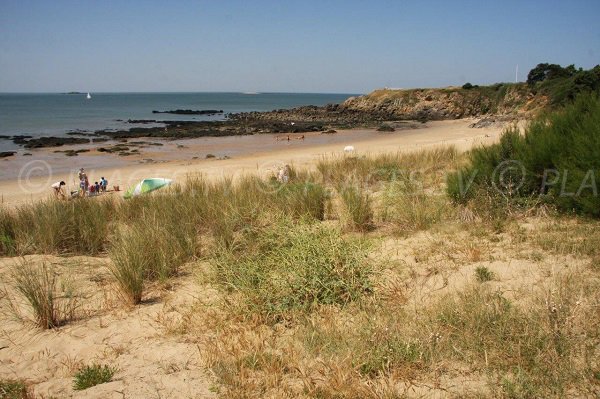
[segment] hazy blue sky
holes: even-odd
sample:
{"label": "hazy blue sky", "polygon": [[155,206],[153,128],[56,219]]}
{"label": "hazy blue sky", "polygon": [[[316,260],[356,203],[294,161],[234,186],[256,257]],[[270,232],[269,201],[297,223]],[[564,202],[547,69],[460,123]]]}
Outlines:
{"label": "hazy blue sky", "polygon": [[576,1],[450,1],[257,1],[55,1],[0,0],[0,92],[28,91],[57,92],[73,90],[90,91],[267,91],[363,93],[378,87],[432,87],[462,84],[467,81],[480,84],[514,80],[515,64],[519,65],[521,80],[525,79],[527,71],[540,62],[571,64],[587,68],[600,64],[600,0]]}

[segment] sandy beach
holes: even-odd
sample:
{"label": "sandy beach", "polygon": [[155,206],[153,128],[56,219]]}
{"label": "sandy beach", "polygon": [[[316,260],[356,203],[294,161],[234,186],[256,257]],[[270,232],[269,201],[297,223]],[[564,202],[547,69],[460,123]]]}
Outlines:
{"label": "sandy beach", "polygon": [[[96,151],[106,143],[89,145],[66,146],[57,149],[62,151],[70,149],[91,149],[75,157],[68,157],[61,153],[56,153],[57,148],[26,151],[20,150],[16,156],[2,160],[0,176],[0,197],[3,205],[14,206],[48,197],[51,193],[50,186],[54,181],[65,180],[68,191],[77,189],[76,173],[79,168],[85,168],[92,182],[104,177],[109,181],[109,187],[119,186],[122,193],[128,186],[145,177],[163,177],[183,181],[188,175],[201,173],[210,178],[233,177],[250,172],[265,175],[273,173],[282,165],[287,163],[300,167],[313,168],[318,158],[342,155],[345,145],[354,145],[356,155],[373,154],[385,152],[400,152],[441,145],[454,145],[460,150],[466,150],[474,146],[494,142],[502,132],[500,127],[470,128],[471,119],[418,123],[410,128],[387,133],[366,129],[341,130],[334,134],[306,133],[304,140],[299,140],[300,135],[291,135],[289,142],[286,135],[269,134],[176,140],[147,140],[161,145],[142,145],[140,153],[125,157]],[[32,156],[22,156],[29,151]],[[215,158],[205,158],[210,153]]]}

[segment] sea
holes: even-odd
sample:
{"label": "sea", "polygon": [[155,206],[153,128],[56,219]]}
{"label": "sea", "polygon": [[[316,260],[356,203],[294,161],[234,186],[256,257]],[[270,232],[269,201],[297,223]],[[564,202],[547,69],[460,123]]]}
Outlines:
{"label": "sea", "polygon": [[[305,105],[322,105],[342,102],[353,94],[299,93],[159,93],[91,93],[91,98],[87,100],[87,93],[68,94],[64,93],[49,93],[31,94],[20,93],[0,94],[0,136],[28,135],[33,137],[50,136],[63,136],[73,131],[90,132],[105,129],[125,129],[137,126],[149,126],[127,123],[128,119],[143,120],[224,120],[225,114],[252,111],[269,111],[277,109],[287,109]],[[215,116],[197,115],[153,114],[153,110],[164,111],[177,109],[207,110],[205,109],[223,110],[224,114]],[[7,139],[0,139],[0,150],[5,151],[20,148]]]}

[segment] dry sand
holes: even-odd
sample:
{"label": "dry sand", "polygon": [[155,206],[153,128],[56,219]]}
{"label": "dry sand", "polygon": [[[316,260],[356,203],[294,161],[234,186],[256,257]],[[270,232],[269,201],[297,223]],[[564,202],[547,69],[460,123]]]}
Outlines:
{"label": "dry sand", "polygon": [[[409,151],[427,147],[452,144],[463,150],[479,145],[496,141],[502,132],[502,128],[494,127],[477,129],[468,127],[474,120],[464,119],[451,121],[430,122],[415,128],[386,133],[360,129],[341,131],[335,134],[310,133],[305,135],[305,140],[285,140],[286,135],[266,134],[262,135],[170,141],[161,141],[163,146],[151,146],[141,149],[141,154],[125,157],[93,151],[74,157],[67,157],[47,149],[31,151],[32,156],[23,156],[21,151],[17,156],[0,161],[0,196],[2,203],[13,206],[52,195],[50,185],[56,181],[64,180],[69,190],[77,188],[76,173],[80,167],[85,167],[92,182],[103,176],[109,180],[109,188],[117,184],[122,190],[143,178],[150,177],[165,177],[180,181],[190,174],[201,173],[211,178],[226,176],[234,177],[246,173],[272,174],[282,165],[287,163],[303,167],[314,167],[315,161],[322,157],[341,155],[346,145],[354,145],[357,154]],[[218,158],[206,159],[208,153],[214,154]],[[231,159],[217,159],[228,155]]]}

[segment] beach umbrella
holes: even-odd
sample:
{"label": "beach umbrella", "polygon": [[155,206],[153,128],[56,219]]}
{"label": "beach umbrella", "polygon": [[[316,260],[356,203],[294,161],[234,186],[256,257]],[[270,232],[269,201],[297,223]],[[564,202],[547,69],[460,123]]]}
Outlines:
{"label": "beach umbrella", "polygon": [[143,194],[148,193],[169,185],[174,181],[170,179],[160,178],[147,178],[142,180],[138,183],[130,187],[126,192],[124,196],[126,199]]}

